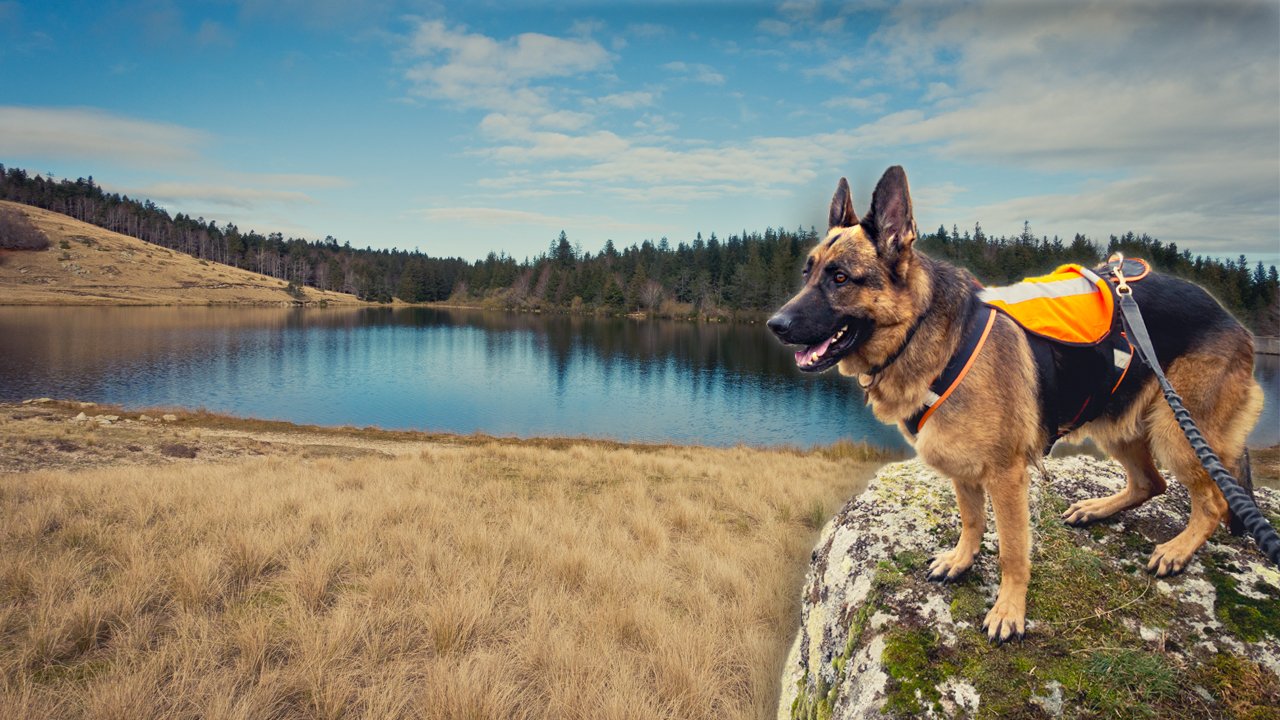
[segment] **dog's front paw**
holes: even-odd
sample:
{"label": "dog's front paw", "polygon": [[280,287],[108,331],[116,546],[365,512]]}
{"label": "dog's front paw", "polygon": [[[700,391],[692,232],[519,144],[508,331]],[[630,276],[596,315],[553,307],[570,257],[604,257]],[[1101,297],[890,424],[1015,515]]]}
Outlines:
{"label": "dog's front paw", "polygon": [[995,604],[985,617],[982,628],[987,632],[989,640],[1000,645],[1016,636],[1019,640],[1025,636],[1025,600],[1015,600],[998,597]]}
{"label": "dog's front paw", "polygon": [[1181,535],[1163,544],[1157,545],[1147,564],[1147,571],[1153,573],[1158,577],[1164,577],[1180,573],[1190,561],[1197,547],[1188,543],[1181,541]]}
{"label": "dog's front paw", "polygon": [[971,550],[967,548],[957,547],[953,550],[940,553],[933,558],[929,569],[927,578],[931,581],[942,582],[950,582],[956,580],[971,567],[977,554],[977,548]]}

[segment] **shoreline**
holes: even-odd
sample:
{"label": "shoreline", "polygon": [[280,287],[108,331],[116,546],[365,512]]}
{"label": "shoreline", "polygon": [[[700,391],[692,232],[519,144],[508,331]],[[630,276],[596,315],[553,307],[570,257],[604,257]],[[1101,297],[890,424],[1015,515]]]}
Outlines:
{"label": "shoreline", "polygon": [[[254,442],[282,443],[300,446],[376,450],[381,454],[401,455],[397,448],[413,453],[425,447],[465,447],[492,446],[555,450],[580,447],[609,451],[656,453],[684,450],[714,452],[745,451],[851,462],[889,462],[910,457],[901,452],[847,440],[804,448],[792,445],[754,445],[742,443],[730,446],[621,440],[580,436],[518,436],[389,429],[373,426],[329,426],[264,419],[176,407],[135,407],[64,399],[38,398],[17,401],[0,401],[0,428],[4,428],[9,440],[42,439],[54,450],[67,446],[57,444],[57,436],[69,423],[82,430],[101,430],[105,433],[122,433],[110,447],[82,444],[65,452],[83,451],[90,465],[100,465],[104,459],[141,461],[155,459],[144,455],[131,458],[116,451],[138,445],[139,439],[155,436],[174,437],[196,434],[231,440],[232,447],[209,456],[221,460],[226,454],[240,456]],[[20,451],[0,445],[0,474],[45,468],[38,462],[24,468]],[[51,432],[31,432],[14,427],[18,423],[37,420]],[[76,466],[84,457],[67,457]]]}
{"label": "shoreline", "polygon": [[[146,308],[195,308],[200,307],[265,309],[269,308],[294,309],[427,309],[509,313],[523,315],[604,318],[622,318],[636,320],[662,320],[703,324],[760,324],[768,318],[768,311],[728,311],[727,315],[695,316],[642,312],[608,312],[600,310],[575,310],[571,308],[523,308],[486,306],[482,303],[436,302],[410,303],[398,299],[385,303],[356,299],[336,301],[327,299],[299,301],[217,300],[182,302],[159,302],[100,297],[92,300],[78,302],[72,297],[60,302],[29,302],[0,298],[0,308],[117,307]],[[1256,335],[1255,356],[1280,357],[1280,337]],[[306,286],[314,292],[324,292],[316,289]]]}
{"label": "shoreline", "polygon": [[[871,445],[864,441],[840,440],[830,444],[809,446],[736,444],[731,446],[645,441],[630,441],[585,436],[555,435],[525,436],[421,430],[388,429],[377,426],[323,425],[266,419],[178,407],[135,407],[64,399],[36,398],[19,401],[0,401],[0,427],[5,427],[4,420],[28,419],[27,415],[40,415],[47,424],[70,422],[83,413],[82,426],[132,429],[145,435],[159,429],[168,434],[197,433],[242,440],[260,439],[297,445],[379,449],[383,454],[397,446],[411,448],[450,446],[454,447],[505,446],[521,448],[561,450],[572,447],[654,453],[685,449],[698,451],[725,452],[740,450],[864,463],[886,463],[914,457],[914,453]],[[1254,482],[1280,490],[1280,444],[1249,448]],[[1082,454],[1105,458],[1101,452],[1087,444],[1061,444],[1052,456]],[[14,453],[0,454],[0,473],[16,471]]]}

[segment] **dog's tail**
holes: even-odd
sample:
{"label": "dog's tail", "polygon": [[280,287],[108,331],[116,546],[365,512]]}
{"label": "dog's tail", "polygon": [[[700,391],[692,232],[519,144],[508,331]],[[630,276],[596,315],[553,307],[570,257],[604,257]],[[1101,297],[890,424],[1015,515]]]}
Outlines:
{"label": "dog's tail", "polygon": [[[1247,447],[1239,458],[1236,479],[1241,488],[1247,492],[1251,500],[1256,504],[1256,499],[1254,495],[1249,452]],[[1228,511],[1228,529],[1233,536],[1242,536],[1247,534],[1247,530],[1240,519]]]}

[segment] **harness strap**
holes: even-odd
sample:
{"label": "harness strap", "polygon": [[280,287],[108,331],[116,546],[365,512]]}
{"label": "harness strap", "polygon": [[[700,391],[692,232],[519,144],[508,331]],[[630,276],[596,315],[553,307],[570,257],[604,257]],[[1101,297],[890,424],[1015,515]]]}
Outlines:
{"label": "harness strap", "polygon": [[932,414],[951,394],[959,385],[972,366],[987,339],[994,324],[997,312],[995,308],[983,305],[971,315],[964,337],[956,351],[940,375],[930,385],[925,405],[904,421],[907,429],[913,436],[917,435]]}

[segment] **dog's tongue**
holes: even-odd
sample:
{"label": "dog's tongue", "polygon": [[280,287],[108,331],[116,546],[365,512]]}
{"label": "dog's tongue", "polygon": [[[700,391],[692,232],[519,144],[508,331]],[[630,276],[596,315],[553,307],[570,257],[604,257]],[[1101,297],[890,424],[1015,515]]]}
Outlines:
{"label": "dog's tongue", "polygon": [[810,365],[817,361],[826,351],[834,338],[829,338],[822,343],[818,345],[808,347],[801,351],[795,352],[795,360],[798,365]]}

